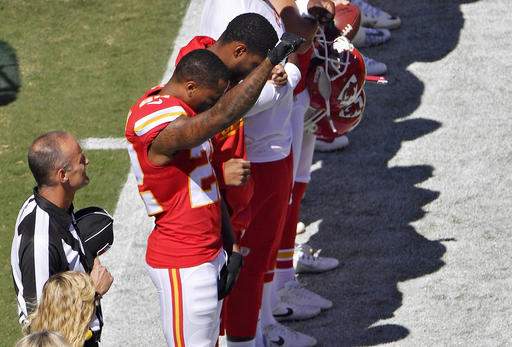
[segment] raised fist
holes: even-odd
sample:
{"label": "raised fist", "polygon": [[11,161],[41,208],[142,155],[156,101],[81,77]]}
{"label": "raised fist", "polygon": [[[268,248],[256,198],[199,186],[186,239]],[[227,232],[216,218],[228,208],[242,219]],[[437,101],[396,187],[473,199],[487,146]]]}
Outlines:
{"label": "raised fist", "polygon": [[305,39],[299,36],[289,32],[285,32],[278,43],[274,48],[269,51],[268,56],[269,59],[273,65],[277,65],[292,53],[298,49],[301,44],[305,42]]}
{"label": "raised fist", "polygon": [[328,0],[309,0],[307,6],[309,15],[315,18],[319,23],[323,24],[328,22],[334,19],[335,13],[335,5],[332,1]]}

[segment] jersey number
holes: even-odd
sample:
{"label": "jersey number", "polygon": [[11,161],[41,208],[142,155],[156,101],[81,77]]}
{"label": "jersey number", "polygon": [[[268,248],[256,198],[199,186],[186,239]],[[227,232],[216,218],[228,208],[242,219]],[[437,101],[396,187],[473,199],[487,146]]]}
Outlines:
{"label": "jersey number", "polygon": [[[214,203],[219,200],[219,192],[216,178],[212,167],[209,162],[195,168],[189,175],[189,190],[191,207],[194,208],[203,206]],[[208,149],[203,148],[211,145],[207,141],[206,143],[191,149],[191,159],[200,159]]]}
{"label": "jersey number", "polygon": [[[219,191],[215,175],[209,162],[197,167],[189,174],[188,181],[188,185],[191,207],[195,208],[214,203],[219,200]],[[163,207],[158,202],[152,192],[148,191],[139,192],[149,215],[153,216],[163,211]],[[144,177],[136,152],[132,144],[128,144],[128,150],[133,170],[138,186],[142,185]],[[201,145],[191,149],[191,159],[199,159],[205,151]]]}

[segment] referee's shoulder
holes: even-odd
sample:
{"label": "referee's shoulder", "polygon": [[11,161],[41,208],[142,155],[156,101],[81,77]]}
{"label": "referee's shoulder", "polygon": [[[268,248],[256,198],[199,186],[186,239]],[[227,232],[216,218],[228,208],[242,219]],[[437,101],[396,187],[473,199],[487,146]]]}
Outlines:
{"label": "referee's shoulder", "polygon": [[16,229],[18,229],[21,224],[28,218],[35,213],[37,208],[37,204],[35,198],[35,197],[32,193],[32,195],[28,197],[22,205],[18,214],[18,216],[16,222]]}

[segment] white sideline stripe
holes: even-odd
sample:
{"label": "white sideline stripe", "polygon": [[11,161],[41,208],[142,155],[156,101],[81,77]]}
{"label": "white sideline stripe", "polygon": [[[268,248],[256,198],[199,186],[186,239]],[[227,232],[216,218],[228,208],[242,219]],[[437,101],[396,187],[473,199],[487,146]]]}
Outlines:
{"label": "white sideline stripe", "polygon": [[105,138],[87,138],[79,141],[84,150],[116,150],[121,149],[126,150],[127,146],[127,142],[125,138],[118,138],[109,137]]}
{"label": "white sideline stripe", "polygon": [[323,163],[322,160],[318,160],[318,161],[312,164],[310,168],[310,171],[311,173],[322,168]]}
{"label": "white sideline stripe", "polygon": [[[109,270],[115,279],[111,288],[103,300],[105,327],[102,334],[102,346],[106,347],[129,346],[165,346],[165,340],[161,329],[159,300],[155,288],[145,270],[145,256],[146,240],[153,226],[153,218],[148,217],[143,203],[138,193],[136,180],[131,170],[121,192],[114,215],[115,242],[109,251],[101,256],[102,262]],[[163,77],[162,82],[168,82],[174,68],[174,62],[180,48],[186,44],[198,32],[204,0],[191,0],[177,37]],[[126,141],[121,148],[126,149]],[[102,149],[111,149],[104,145]],[[127,333],[135,330],[136,334]],[[114,139],[118,141],[124,141],[124,139]]]}
{"label": "white sideline stripe", "polygon": [[161,83],[168,83],[174,69],[174,63],[181,47],[185,46],[193,37],[199,34],[199,29],[201,16],[204,0],[191,0],[181,27],[174,44],[173,50],[170,55]]}

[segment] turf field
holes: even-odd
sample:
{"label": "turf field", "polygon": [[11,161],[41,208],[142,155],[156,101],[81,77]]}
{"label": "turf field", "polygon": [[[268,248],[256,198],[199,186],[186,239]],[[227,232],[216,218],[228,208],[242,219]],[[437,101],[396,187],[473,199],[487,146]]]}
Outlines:
{"label": "turf field", "polygon": [[[317,318],[292,324],[293,328],[316,337],[322,347],[383,345],[414,346],[485,346],[510,345],[512,326],[511,228],[512,201],[510,173],[512,169],[510,126],[511,18],[509,1],[371,0],[401,16],[403,26],[385,46],[366,51],[369,55],[388,63],[390,84],[386,86],[369,86],[366,117],[351,136],[351,144],[343,153],[315,154],[315,170],[303,205],[302,220],[308,224],[307,233],[301,240],[309,238],[312,245],[323,249],[323,254],[338,257],[343,263],[338,269],[320,276],[301,276],[300,280],[310,288],[334,301],[334,307]],[[137,193],[134,179],[130,176],[122,191],[115,215],[117,226],[125,235],[104,258],[118,276],[111,291],[105,298],[106,325],[104,340],[106,346],[163,346],[163,336],[160,329],[158,299],[153,286],[144,269],[145,240],[151,227]],[[203,0],[192,0],[186,23],[188,29],[197,26]],[[179,39],[185,41],[192,32],[182,29]],[[136,325],[137,333],[127,334]]]}
{"label": "turf field", "polygon": [[[0,109],[0,194],[2,201],[0,216],[0,346],[11,346],[19,335],[10,267],[10,248],[15,220],[20,206],[29,195],[34,184],[26,163],[26,150],[32,139],[45,131],[60,129],[70,131],[80,139],[91,137],[122,137],[125,118],[130,105],[147,88],[160,81],[169,53],[169,42],[176,36],[187,4],[186,0],[144,2],[135,0],[111,1],[74,1],[0,1],[0,39],[8,43],[16,49],[20,64],[22,77],[22,89],[16,102]],[[78,194],[75,205],[79,208],[93,204],[103,206],[113,212],[121,188],[126,179],[129,163],[125,151],[91,151],[86,153],[90,159],[89,173],[92,183]]]}

